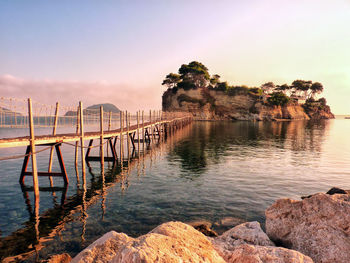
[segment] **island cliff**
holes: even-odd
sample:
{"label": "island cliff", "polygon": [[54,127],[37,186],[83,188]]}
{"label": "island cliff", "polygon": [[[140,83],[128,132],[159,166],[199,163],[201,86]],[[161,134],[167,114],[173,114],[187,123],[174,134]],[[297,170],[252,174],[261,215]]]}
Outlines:
{"label": "island cliff", "polygon": [[168,88],[164,93],[162,97],[162,105],[163,111],[181,111],[193,113],[194,119],[201,120],[297,120],[322,119],[330,119],[334,117],[327,103],[325,98],[315,99],[316,95],[323,92],[323,84],[316,82],[301,80],[296,80],[290,85],[285,84],[281,85],[276,85],[272,82],[265,83],[259,87],[249,87],[244,85],[238,86],[230,86],[226,81],[222,82],[217,74],[210,76],[207,68],[200,62],[192,61],[188,65],[184,64],[178,70],[179,74],[171,73],[167,75],[162,84]]}
{"label": "island cliff", "polygon": [[164,111],[184,111],[192,113],[195,119],[200,120],[266,120],[266,121],[287,119],[294,120],[325,119],[335,118],[331,112],[329,106],[325,105],[323,106],[317,102],[301,105],[295,101],[288,102],[284,105],[272,105],[269,103],[264,103],[259,95],[250,92],[233,95],[228,95],[226,92],[202,88],[188,90],[180,89],[175,92],[170,89],[163,94],[162,101]]}

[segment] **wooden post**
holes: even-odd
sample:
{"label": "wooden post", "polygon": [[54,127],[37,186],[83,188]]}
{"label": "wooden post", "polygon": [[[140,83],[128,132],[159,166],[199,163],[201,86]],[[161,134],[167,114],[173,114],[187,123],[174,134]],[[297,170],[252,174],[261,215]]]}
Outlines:
{"label": "wooden post", "polygon": [[152,124],[152,113],[151,109],[149,114],[150,124],[150,131],[151,137],[153,135]]}
{"label": "wooden post", "polygon": [[100,152],[101,164],[101,168],[104,167],[104,153],[103,144],[104,140],[103,127],[103,106],[100,106]]}
{"label": "wooden post", "polygon": [[84,135],[83,118],[83,105],[81,101],[79,103],[79,107],[80,125],[80,137],[81,153],[82,171],[83,180],[83,184],[87,183],[86,182],[86,171],[84,153]]}
{"label": "wooden post", "polygon": [[[53,131],[52,136],[56,135],[57,127],[58,117],[59,107],[59,103],[57,102],[56,104],[55,115]],[[54,146],[52,146],[50,150],[49,164],[48,169],[49,174],[52,170],[52,165],[54,149]],[[53,181],[51,176],[49,176],[50,184],[51,188],[53,185]]]}
{"label": "wooden post", "polygon": [[110,110],[109,114],[109,118],[108,129],[109,132],[111,129],[111,125],[112,117],[112,113]]}
{"label": "wooden post", "polygon": [[142,149],[144,153],[145,140],[145,136],[144,123],[144,112],[142,109],[142,141],[143,139],[142,143],[143,147],[142,145],[143,148]]}
{"label": "wooden post", "polygon": [[122,165],[123,162],[123,128],[124,124],[123,117],[123,111],[121,111],[120,114],[120,161]]}
{"label": "wooden post", "polygon": [[32,108],[32,102],[30,98],[28,98],[28,109],[29,117],[30,137],[31,156],[32,162],[32,173],[33,181],[34,195],[36,200],[40,199],[39,198],[39,189],[38,176],[37,165],[36,154],[35,145],[34,126]]}
{"label": "wooden post", "polygon": [[[79,179],[78,158],[78,154],[79,150],[78,152],[79,141],[76,141],[75,146],[75,166],[77,181],[79,184]],[[76,123],[76,134],[79,134],[80,124],[79,126],[80,118],[80,109],[78,105],[77,110],[77,114],[76,118],[77,116]]]}
{"label": "wooden post", "polygon": [[127,111],[126,112],[126,130],[127,134],[126,132],[127,142],[127,148],[128,160],[130,156],[130,145],[129,130],[129,115]]}
{"label": "wooden post", "polygon": [[139,113],[141,112],[137,111],[137,132],[138,146],[138,154],[139,156],[140,148],[140,141],[139,126],[139,116],[140,114]]}

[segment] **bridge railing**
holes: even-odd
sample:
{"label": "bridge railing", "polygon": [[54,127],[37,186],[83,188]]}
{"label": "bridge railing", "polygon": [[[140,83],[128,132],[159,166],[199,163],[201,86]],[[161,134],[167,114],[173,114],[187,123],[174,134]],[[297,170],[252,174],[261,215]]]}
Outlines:
{"label": "bridge railing", "polygon": [[[80,120],[79,109],[79,104],[73,106],[61,105],[60,103],[52,104],[45,104],[31,99],[33,126],[36,135],[52,135],[54,129],[56,133],[78,133]],[[104,131],[108,131],[120,129],[122,125],[126,128],[128,121],[129,127],[137,124],[155,122],[177,118],[182,118],[188,116],[192,116],[188,113],[182,112],[164,112],[160,110],[152,110],[132,112],[125,111],[121,112],[109,111],[103,108],[103,127]],[[4,97],[0,97],[0,128],[14,129],[13,128],[23,129],[23,135],[29,135],[27,133],[30,123],[28,104],[28,99],[21,99]],[[100,131],[101,121],[101,115],[100,108],[89,109],[85,108],[82,113],[84,126],[85,131]],[[0,129],[0,138],[4,137]],[[9,137],[7,134],[5,137]],[[123,116],[121,121],[122,114]]]}

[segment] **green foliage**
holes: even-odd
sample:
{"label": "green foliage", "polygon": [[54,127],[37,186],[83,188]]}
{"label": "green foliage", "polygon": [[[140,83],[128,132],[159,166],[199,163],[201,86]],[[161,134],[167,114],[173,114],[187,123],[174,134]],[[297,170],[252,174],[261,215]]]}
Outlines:
{"label": "green foliage", "polygon": [[242,85],[244,86],[231,86],[226,90],[228,91],[226,91],[229,96],[244,95],[245,95],[249,94],[250,90],[248,86]]}
{"label": "green foliage", "polygon": [[227,82],[226,81],[224,82],[219,82],[216,87],[216,90],[222,91],[226,92],[228,90],[229,86]]}
{"label": "green foliage", "polygon": [[281,106],[285,105],[289,102],[290,98],[288,96],[281,92],[273,92],[269,98],[268,97],[268,102],[272,105]]}
{"label": "green foliage", "polygon": [[217,74],[213,75],[210,79],[210,84],[214,86],[215,87],[220,81],[220,76]]}
{"label": "green foliage", "polygon": [[186,80],[184,81],[183,81],[179,83],[178,82],[177,88],[186,90],[195,89],[196,87],[194,83],[190,81]]}
{"label": "green foliage", "polygon": [[272,82],[269,82],[262,84],[260,88],[262,89],[263,93],[268,94],[273,91],[274,91],[274,90],[276,87],[274,83]]}
{"label": "green foliage", "polygon": [[169,88],[174,88],[181,80],[180,75],[173,73],[169,73],[164,80],[163,79],[162,85],[166,85]]}
{"label": "green foliage", "polygon": [[195,88],[206,87],[210,77],[208,70],[208,68],[201,63],[196,61],[191,61],[188,65],[184,64],[179,68],[179,73],[181,76],[182,81],[185,81],[194,84]]}

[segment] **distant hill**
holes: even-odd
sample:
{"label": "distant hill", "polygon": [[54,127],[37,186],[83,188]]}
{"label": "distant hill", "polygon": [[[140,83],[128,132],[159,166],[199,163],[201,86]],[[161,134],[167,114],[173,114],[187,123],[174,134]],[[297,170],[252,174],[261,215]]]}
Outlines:
{"label": "distant hill", "polygon": [[90,110],[93,109],[100,109],[100,106],[103,106],[103,110],[106,112],[108,112],[119,113],[120,111],[116,106],[110,103],[106,103],[102,104],[98,104],[87,107],[86,109]]}
{"label": "distant hill", "polygon": [[0,107],[0,112],[12,114],[14,115],[15,114],[18,116],[22,116],[22,114],[17,112],[12,111],[6,108]]}
{"label": "distant hill", "polygon": [[[110,103],[105,103],[103,104],[97,104],[90,106],[85,109],[84,108],[84,113],[87,110],[99,110],[101,105],[102,106],[103,106],[104,113],[105,112],[119,113],[120,111],[121,110],[114,105]],[[76,116],[77,112],[75,111],[69,111],[65,113],[65,116]]]}

